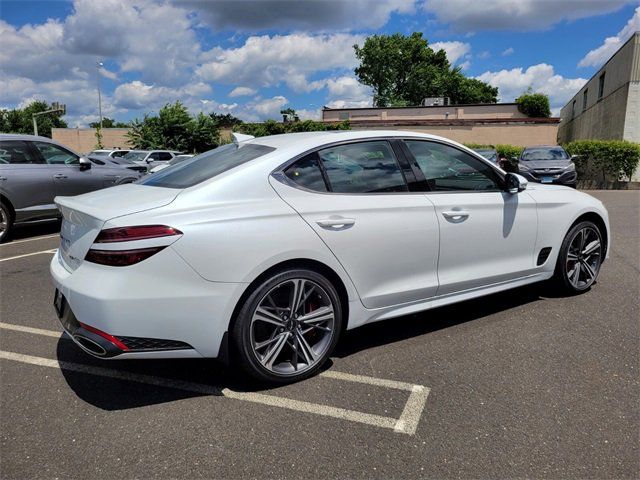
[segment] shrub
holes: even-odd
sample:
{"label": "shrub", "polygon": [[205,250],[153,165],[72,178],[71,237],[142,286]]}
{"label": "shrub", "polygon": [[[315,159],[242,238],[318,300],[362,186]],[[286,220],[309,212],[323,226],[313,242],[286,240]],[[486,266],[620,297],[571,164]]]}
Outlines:
{"label": "shrub", "polygon": [[547,118],[551,116],[549,98],[547,95],[540,93],[534,93],[530,87],[528,90],[516,99],[516,102],[520,111],[530,117],[540,118],[541,117]]}
{"label": "shrub", "polygon": [[576,168],[580,179],[606,182],[611,180],[616,181],[626,178],[630,180],[640,161],[640,144],[628,141],[612,140],[581,140],[568,143],[563,146],[570,155],[579,155],[579,159],[575,159]]}
{"label": "shrub", "polygon": [[316,131],[339,130],[350,130],[350,125],[348,121],[337,123],[328,123],[310,120],[283,123],[272,120],[268,120],[261,123],[245,123],[234,126],[233,130],[237,132],[257,137],[271,135],[287,133]]}

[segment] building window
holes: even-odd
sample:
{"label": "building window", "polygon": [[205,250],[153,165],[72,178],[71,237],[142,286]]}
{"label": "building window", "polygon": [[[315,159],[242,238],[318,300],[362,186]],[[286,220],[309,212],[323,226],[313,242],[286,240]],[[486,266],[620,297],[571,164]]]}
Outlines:
{"label": "building window", "polygon": [[574,118],[575,116],[576,100],[573,100],[571,110],[571,117]]}
{"label": "building window", "polygon": [[599,81],[598,96],[598,100],[602,99],[603,97],[604,90],[605,76],[606,72],[603,72],[601,76],[600,74]]}
{"label": "building window", "polygon": [[585,89],[585,90],[583,94],[583,102],[582,109],[584,112],[587,108],[588,93],[588,89]]}

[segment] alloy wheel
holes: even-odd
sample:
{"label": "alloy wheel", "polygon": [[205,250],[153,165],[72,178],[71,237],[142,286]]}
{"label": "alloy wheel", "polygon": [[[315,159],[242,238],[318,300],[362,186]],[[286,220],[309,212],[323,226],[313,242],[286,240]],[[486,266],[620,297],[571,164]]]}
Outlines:
{"label": "alloy wheel", "polygon": [[6,212],[4,207],[0,207],[0,242],[4,239],[7,234],[9,227],[9,218],[7,212]]}
{"label": "alloy wheel", "polygon": [[602,245],[601,238],[597,230],[590,226],[586,226],[576,232],[570,242],[566,257],[565,268],[567,278],[573,287],[578,290],[583,290],[592,285],[598,274],[602,259]]}
{"label": "alloy wheel", "polygon": [[323,358],[335,334],[335,307],[326,291],[317,283],[311,280],[302,278],[295,278],[282,281],[262,297],[251,318],[251,349],[262,366],[270,372],[280,376],[298,375],[313,367]]}

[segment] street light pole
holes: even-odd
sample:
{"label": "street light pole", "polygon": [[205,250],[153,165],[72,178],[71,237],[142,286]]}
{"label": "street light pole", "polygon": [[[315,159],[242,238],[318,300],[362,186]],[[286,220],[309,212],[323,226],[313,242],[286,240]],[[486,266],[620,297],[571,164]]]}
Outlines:
{"label": "street light pole", "polygon": [[103,63],[98,61],[97,63],[96,61],[97,77],[97,89],[98,93],[99,115],[99,120],[100,130],[102,130],[103,122],[101,103],[100,79],[100,69],[103,65]]}

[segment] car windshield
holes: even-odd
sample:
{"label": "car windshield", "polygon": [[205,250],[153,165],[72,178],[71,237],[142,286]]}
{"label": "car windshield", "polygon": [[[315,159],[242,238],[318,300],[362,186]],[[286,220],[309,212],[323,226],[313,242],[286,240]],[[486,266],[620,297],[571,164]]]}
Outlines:
{"label": "car windshield", "polygon": [[257,144],[228,144],[173,165],[169,166],[143,179],[139,183],[145,185],[181,189],[190,187],[214,177],[237,166],[276,150],[274,148]]}
{"label": "car windshield", "polygon": [[148,152],[140,151],[132,151],[130,152],[129,152],[121,158],[134,161],[141,160],[143,160],[147,156]]}
{"label": "car windshield", "polygon": [[495,150],[485,150],[479,149],[481,150],[476,150],[476,152],[488,160],[495,162],[497,161],[497,154]]}
{"label": "car windshield", "polygon": [[566,160],[570,158],[564,149],[560,147],[556,148],[541,148],[529,149],[525,150],[522,154],[522,160],[527,161],[559,160]]}

